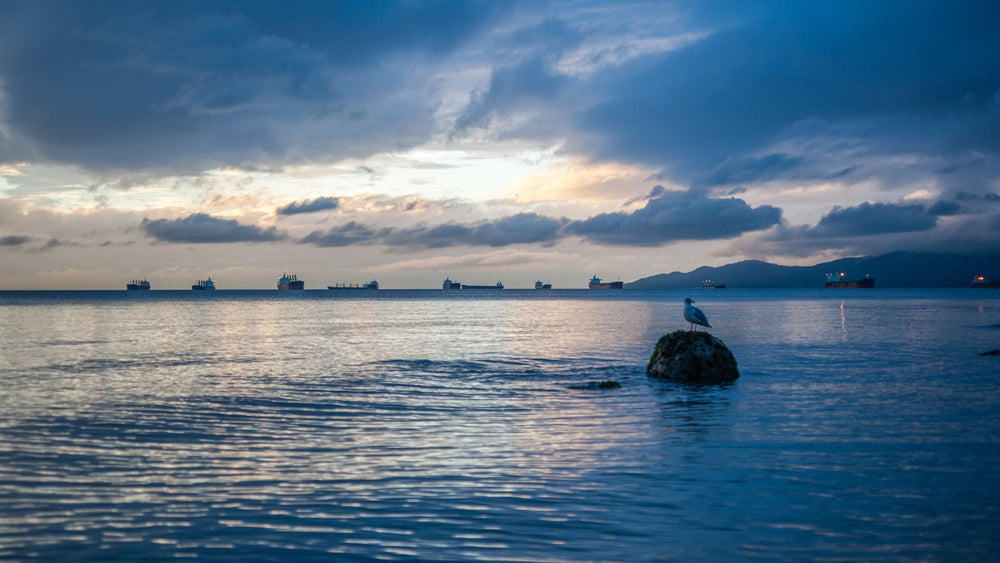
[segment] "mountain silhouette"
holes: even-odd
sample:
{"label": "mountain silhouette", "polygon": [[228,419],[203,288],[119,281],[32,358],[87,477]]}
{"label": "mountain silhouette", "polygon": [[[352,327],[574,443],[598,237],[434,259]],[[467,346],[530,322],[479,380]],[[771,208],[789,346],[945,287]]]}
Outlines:
{"label": "mountain silhouette", "polygon": [[687,273],[675,272],[650,276],[625,284],[628,289],[674,289],[698,287],[707,279],[725,283],[727,288],[795,288],[824,287],[825,274],[844,272],[846,279],[855,280],[868,275],[876,278],[876,288],[909,288],[968,287],[974,275],[983,275],[988,280],[1000,279],[1000,255],[970,255],[906,252],[900,251],[877,256],[846,258],[809,266],[786,266],[755,260],[743,261],[718,267],[703,266]]}

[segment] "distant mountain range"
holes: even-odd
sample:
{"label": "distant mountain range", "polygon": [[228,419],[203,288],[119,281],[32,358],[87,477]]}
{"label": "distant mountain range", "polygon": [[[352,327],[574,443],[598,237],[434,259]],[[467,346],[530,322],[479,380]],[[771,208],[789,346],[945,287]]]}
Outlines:
{"label": "distant mountain range", "polygon": [[974,275],[983,275],[988,280],[1000,279],[1000,255],[970,255],[894,252],[882,256],[846,258],[809,266],[784,266],[761,261],[749,260],[718,267],[701,267],[688,273],[676,272],[646,277],[624,285],[630,289],[675,289],[699,287],[705,279],[726,283],[727,288],[798,288],[823,287],[826,273],[844,272],[847,279],[854,280],[870,275],[876,279],[876,288],[905,288],[968,287]]}

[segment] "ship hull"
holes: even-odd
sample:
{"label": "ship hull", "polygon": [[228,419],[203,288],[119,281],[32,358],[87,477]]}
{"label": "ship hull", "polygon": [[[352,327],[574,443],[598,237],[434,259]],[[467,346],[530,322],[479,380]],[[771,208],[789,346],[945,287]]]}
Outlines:
{"label": "ship hull", "polygon": [[130,291],[138,291],[149,290],[150,288],[149,286],[145,286],[132,284],[127,284],[126,289]]}
{"label": "ship hull", "polygon": [[461,287],[462,289],[479,290],[496,290],[503,289],[503,286],[491,285],[462,285]]}
{"label": "ship hull", "polygon": [[849,280],[841,280],[825,282],[825,288],[874,288],[875,284],[875,278],[867,278],[865,279],[847,281]]}
{"label": "ship hull", "polygon": [[279,284],[278,289],[281,290],[304,290],[304,281],[294,281],[296,282],[291,282],[283,284]]}
{"label": "ship hull", "polygon": [[619,281],[614,282],[589,283],[589,289],[623,289],[623,282]]}

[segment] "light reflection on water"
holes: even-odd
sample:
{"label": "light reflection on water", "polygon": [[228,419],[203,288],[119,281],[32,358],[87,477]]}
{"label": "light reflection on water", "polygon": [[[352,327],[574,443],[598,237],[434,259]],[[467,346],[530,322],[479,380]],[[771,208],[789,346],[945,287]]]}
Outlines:
{"label": "light reflection on water", "polygon": [[[727,292],[697,295],[718,335],[736,352],[743,378],[731,385],[701,387],[646,380],[644,366],[657,336],[684,326],[680,313],[684,292],[641,292],[612,297],[553,293],[544,298],[514,293],[481,299],[402,294],[357,299],[220,293],[216,296],[78,297],[60,300],[0,297],[2,394],[0,400],[0,559],[162,559],[186,556],[213,559],[324,559],[332,557],[453,560],[613,560],[769,558],[871,558],[988,559],[995,553],[1000,500],[992,473],[998,461],[997,360],[977,355],[1000,344],[998,299],[974,294],[949,295],[828,293]],[[601,391],[573,388],[577,383],[617,379],[623,388]]]}

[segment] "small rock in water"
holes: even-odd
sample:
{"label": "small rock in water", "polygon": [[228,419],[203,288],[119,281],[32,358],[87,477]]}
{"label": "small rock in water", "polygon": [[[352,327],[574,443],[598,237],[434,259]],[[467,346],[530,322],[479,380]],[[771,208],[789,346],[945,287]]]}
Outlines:
{"label": "small rock in water", "polygon": [[600,381],[590,381],[584,384],[571,386],[574,389],[608,389],[619,388],[622,386],[619,382],[612,380],[604,380]]}
{"label": "small rock in water", "polygon": [[651,377],[701,383],[717,383],[738,380],[739,374],[736,359],[732,353],[722,341],[706,332],[691,332],[682,330],[665,335],[658,340],[647,368],[647,375]]}

